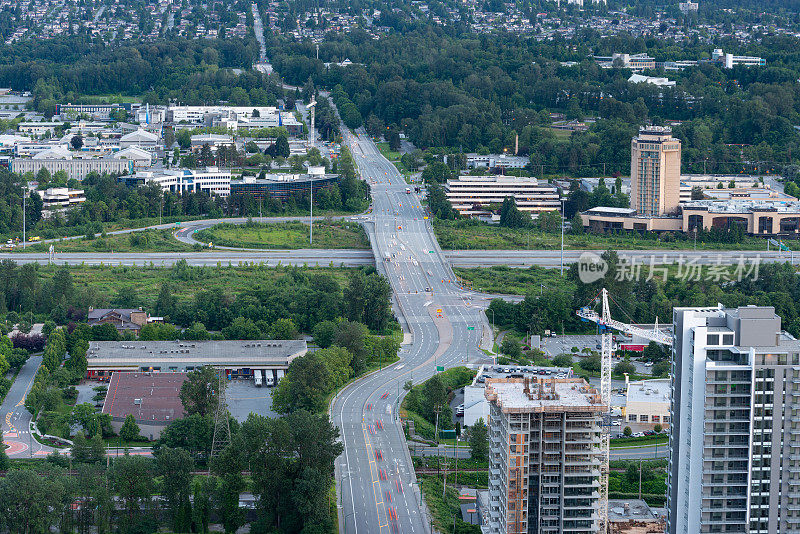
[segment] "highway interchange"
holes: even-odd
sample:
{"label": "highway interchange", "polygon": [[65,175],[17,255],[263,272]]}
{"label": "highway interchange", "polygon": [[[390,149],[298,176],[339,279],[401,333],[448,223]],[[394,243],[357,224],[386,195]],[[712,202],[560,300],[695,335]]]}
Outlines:
{"label": "highway interchange", "polygon": [[[273,251],[220,249],[195,252],[137,253],[57,253],[53,261],[59,264],[170,266],[182,258],[192,265],[237,265],[247,263],[322,266],[346,266],[375,265],[391,284],[396,315],[409,335],[400,353],[401,361],[351,384],[335,397],[331,406],[331,419],[340,428],[344,451],[336,464],[340,533],[430,533],[431,518],[423,502],[401,426],[397,418],[397,408],[405,392],[402,385],[409,380],[418,383],[433,375],[438,365],[444,368],[488,360],[481,347],[492,348],[492,334],[483,312],[491,297],[462,289],[456,283],[450,266],[478,267],[496,265],[557,267],[563,259],[559,251],[441,251],[417,194],[406,193],[406,182],[394,165],[384,158],[367,135],[344,134],[363,179],[371,183],[373,203],[371,213],[353,218],[363,223],[373,250],[336,250],[314,249]],[[671,263],[681,258],[703,264],[736,264],[741,257],[766,261],[787,261],[787,255],[774,252],[661,251],[619,251],[620,255],[640,258],[640,262]],[[16,399],[13,408],[2,412],[4,437],[26,428],[30,418],[22,403],[29,384],[25,376],[18,377],[6,401]],[[192,244],[194,232],[222,221],[199,221],[159,225],[153,228],[173,228],[176,239]],[[47,253],[0,253],[0,259],[12,259],[20,263],[51,261]],[[619,455],[647,458],[664,453],[648,447],[634,453],[618,451]],[[584,251],[572,250],[563,252],[564,263],[576,262]],[[43,453],[47,450],[34,442],[32,451],[12,451],[15,455]],[[298,218],[270,218],[270,223]],[[22,442],[23,435],[13,436]]]}

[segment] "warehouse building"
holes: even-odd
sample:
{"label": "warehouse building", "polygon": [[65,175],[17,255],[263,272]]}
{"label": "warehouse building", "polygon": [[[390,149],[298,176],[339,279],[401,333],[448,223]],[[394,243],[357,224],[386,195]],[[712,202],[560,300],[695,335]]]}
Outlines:
{"label": "warehouse building", "polygon": [[127,415],[133,415],[139,428],[141,436],[151,440],[158,439],[162,431],[170,422],[183,417],[184,411],[179,395],[181,387],[187,377],[187,373],[116,372],[112,376],[103,406],[102,413],[111,415],[111,426],[115,432],[119,433]]}
{"label": "warehouse building", "polygon": [[87,352],[87,378],[108,380],[114,372],[173,372],[188,372],[203,366],[210,366],[224,370],[228,379],[253,379],[255,369],[263,371],[277,382],[283,377],[291,362],[308,351],[305,340],[224,340],[217,341],[92,341]]}

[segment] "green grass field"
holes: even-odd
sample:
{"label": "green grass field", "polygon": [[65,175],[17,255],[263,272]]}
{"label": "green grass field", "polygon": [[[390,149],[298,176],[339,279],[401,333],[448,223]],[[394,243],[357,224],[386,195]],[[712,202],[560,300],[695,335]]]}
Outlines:
{"label": "green grass field", "polygon": [[[549,234],[536,229],[523,229],[505,228],[493,225],[463,221],[444,221],[436,219],[433,223],[436,236],[443,249],[458,250],[479,250],[483,249],[506,250],[555,250],[561,248],[561,234]],[[636,234],[614,235],[601,235],[589,234],[579,235],[565,234],[564,239],[565,249],[588,249],[605,250],[610,248],[624,250],[647,250],[651,249],[678,250],[692,249],[695,242],[688,238],[668,236],[660,239]],[[710,243],[698,241],[697,248],[707,250],[766,250],[766,240],[748,236],[738,243]]]}
{"label": "green grass field", "polygon": [[365,233],[359,224],[346,221],[322,221],[314,224],[313,246],[309,244],[309,226],[301,222],[294,222],[267,224],[254,223],[245,225],[219,224],[195,234],[195,238],[206,243],[211,242],[216,246],[244,248],[278,249],[327,248],[369,249],[369,242]]}
{"label": "green grass field", "polygon": [[473,289],[486,292],[524,295],[532,291],[541,291],[543,285],[544,289],[553,288],[562,288],[571,292],[575,289],[564,287],[570,283],[561,277],[558,270],[533,265],[529,268],[513,268],[505,266],[494,266],[487,268],[454,268],[455,274],[464,280],[472,282]]}
{"label": "green grass field", "polygon": [[[173,237],[172,230],[146,230],[129,234],[109,235],[92,239],[81,238],[77,239],[63,239],[53,244],[55,252],[70,252],[74,253],[87,252],[183,252],[195,250],[192,246],[179,241]],[[45,252],[49,250],[50,243],[36,243],[23,249],[19,247],[15,248],[12,252]]]}
{"label": "green grass field", "polygon": [[[246,289],[255,287],[265,281],[290,276],[293,270],[299,269],[304,272],[326,274],[332,276],[341,284],[347,284],[349,270],[345,268],[318,268],[272,267],[256,264],[238,264],[211,267],[188,267],[179,276],[174,268],[139,266],[82,266],[66,267],[72,275],[73,283],[76,289],[94,293],[109,300],[119,292],[134,291],[142,299],[144,307],[152,307],[155,303],[162,283],[166,281],[172,282],[173,293],[179,301],[191,300],[198,291],[220,289],[226,293],[236,293]],[[36,269],[42,279],[49,279],[63,266],[49,265],[41,265]]]}

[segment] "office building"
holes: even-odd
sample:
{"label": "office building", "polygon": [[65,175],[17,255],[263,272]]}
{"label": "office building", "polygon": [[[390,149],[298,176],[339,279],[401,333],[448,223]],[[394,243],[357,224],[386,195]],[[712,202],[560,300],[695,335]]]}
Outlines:
{"label": "office building", "polygon": [[491,154],[483,155],[475,153],[466,153],[466,158],[467,168],[471,169],[478,168],[497,169],[503,171],[507,169],[523,169],[530,163],[530,159],[526,157],[503,154]]}
{"label": "office building", "polygon": [[641,216],[657,216],[674,214],[678,211],[680,192],[681,142],[671,136],[671,127],[646,126],[641,128],[638,136],[633,138],[631,144],[631,207]]}
{"label": "office building", "polygon": [[497,205],[502,203],[505,198],[514,197],[518,210],[535,215],[547,211],[561,210],[560,193],[556,186],[540,182],[537,178],[529,177],[493,176],[462,176],[457,179],[449,179],[444,186],[445,193],[452,206],[463,216],[476,216],[489,214],[489,205]]}
{"label": "office building", "polygon": [[698,2],[687,1],[678,3],[679,9],[683,14],[697,13],[699,6]]}
{"label": "office building", "polygon": [[140,341],[91,341],[87,354],[87,377],[107,380],[116,372],[187,372],[203,366],[210,366],[223,370],[228,379],[243,379],[252,378],[256,369],[271,373],[276,381],[283,377],[290,363],[307,352],[307,345],[305,340],[264,340],[244,341],[236,340],[214,341]]}
{"label": "office building", "polygon": [[72,152],[62,146],[58,146],[36,153],[32,158],[14,158],[12,162],[12,172],[20,174],[31,173],[35,176],[43,168],[47,169],[51,175],[62,170],[66,173],[68,178],[81,180],[94,171],[99,174],[127,174],[132,172],[134,168],[134,161],[126,159],[119,159],[114,154],[101,157],[94,157],[88,154]]}
{"label": "office building", "polygon": [[339,174],[325,174],[325,167],[309,167],[307,174],[268,174],[263,178],[248,176],[230,182],[230,195],[250,195],[257,199],[276,198],[280,200],[286,200],[292,195],[308,193],[312,187],[315,194],[338,183],[340,179]]}
{"label": "office building", "polygon": [[42,203],[42,208],[46,210],[59,209],[65,209],[79,205],[86,201],[84,190],[80,189],[73,189],[65,187],[49,188],[44,191],[40,192]]}
{"label": "office building", "polygon": [[490,452],[488,528],[492,533],[510,534],[596,533],[599,529],[598,509],[600,468],[600,428],[603,412],[608,409],[603,404],[599,393],[580,378],[542,378],[537,379],[517,378],[487,379],[485,395],[490,404],[489,428]]}
{"label": "office building", "polygon": [[224,170],[217,167],[207,167],[203,169],[167,169],[160,171],[141,171],[124,181],[130,185],[140,185],[157,184],[162,190],[175,193],[192,192],[202,192],[223,197],[229,196],[231,189],[231,174],[229,170]]}
{"label": "office building", "polygon": [[766,60],[760,57],[748,56],[737,56],[730,53],[724,53],[722,49],[714,49],[712,53],[712,62],[719,63],[726,69],[730,69],[737,65],[752,66],[766,66]]}
{"label": "office building", "polygon": [[781,330],[781,320],[772,307],[751,306],[728,309],[719,306],[702,308],[675,308],[673,312],[674,338],[672,351],[671,426],[667,503],[667,532],[671,534],[727,532],[759,534],[785,534],[800,531],[800,377],[800,341]]}

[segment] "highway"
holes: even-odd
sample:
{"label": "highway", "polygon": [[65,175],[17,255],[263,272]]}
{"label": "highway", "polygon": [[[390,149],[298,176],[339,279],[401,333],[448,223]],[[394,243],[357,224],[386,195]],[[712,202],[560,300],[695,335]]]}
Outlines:
{"label": "highway", "polygon": [[[78,265],[84,263],[88,265],[145,265],[170,266],[180,259],[197,266],[223,264],[237,265],[241,262],[263,262],[270,265],[282,264],[318,266],[354,266],[371,265],[375,263],[372,250],[335,249],[263,250],[217,247],[202,252],[124,253],[68,253],[56,251],[53,262],[59,264]],[[685,265],[736,265],[743,260],[748,267],[756,258],[763,262],[786,262],[790,259],[787,253],[746,251],[705,251],[679,250],[671,251],[619,250],[619,257],[634,258],[639,266],[681,263]],[[455,250],[441,252],[442,257],[453,267],[488,267],[501,265],[524,268],[534,265],[553,268],[561,266],[560,251],[536,250]],[[33,262],[46,263],[50,260],[48,253],[0,252],[0,259],[10,259],[21,264]],[[217,223],[213,221],[200,221],[191,223],[184,223],[175,234],[178,239],[190,244],[197,243],[192,237],[193,232]],[[564,252],[564,264],[568,265],[577,261],[581,254],[586,252],[603,253],[599,251],[570,250]],[[174,225],[161,225],[161,227],[174,227]],[[117,233],[130,233],[130,229]]]}
{"label": "highway", "polygon": [[393,290],[395,313],[410,334],[410,342],[401,349],[401,361],[354,383],[339,393],[331,405],[332,420],[341,429],[344,451],[336,465],[340,531],[349,533],[429,533],[430,518],[423,505],[403,433],[397,418],[397,407],[404,392],[403,385],[408,379],[418,383],[430,377],[438,366],[450,367],[487,358],[479,349],[483,338],[490,347],[491,333],[482,311],[486,303],[463,291],[455,284],[451,270],[434,237],[417,195],[406,193],[406,183],[393,165],[383,157],[368,137],[346,133],[345,140],[350,147],[362,176],[372,187],[373,211],[368,220],[362,221],[370,238],[378,270],[387,277]]}

